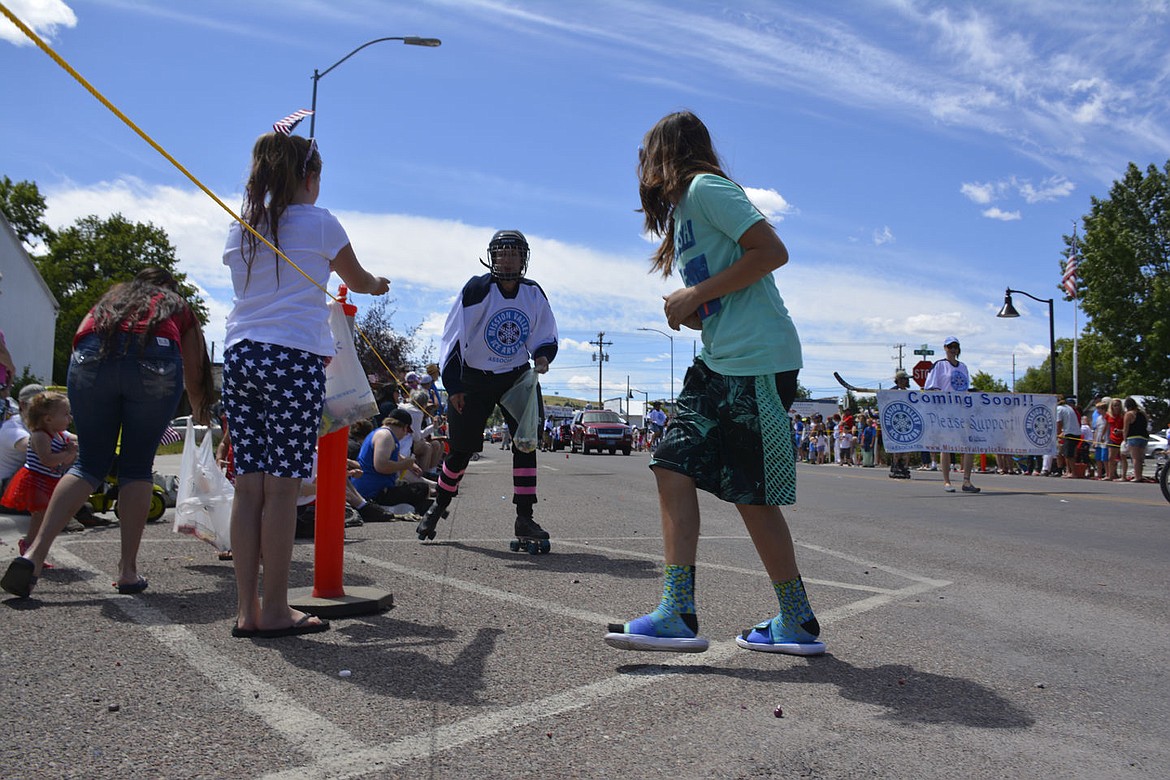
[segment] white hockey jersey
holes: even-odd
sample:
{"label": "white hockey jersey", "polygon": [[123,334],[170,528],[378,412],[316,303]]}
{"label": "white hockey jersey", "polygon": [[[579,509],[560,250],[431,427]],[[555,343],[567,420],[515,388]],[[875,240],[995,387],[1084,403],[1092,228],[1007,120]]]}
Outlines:
{"label": "white hockey jersey", "polygon": [[547,298],[540,286],[530,279],[521,279],[514,296],[507,297],[488,273],[469,280],[454,303],[445,323],[440,350],[440,367],[444,386],[451,395],[463,392],[463,370],[467,368],[493,373],[502,373],[527,365],[531,358],[543,356],[551,363],[556,355],[558,347],[557,325]]}

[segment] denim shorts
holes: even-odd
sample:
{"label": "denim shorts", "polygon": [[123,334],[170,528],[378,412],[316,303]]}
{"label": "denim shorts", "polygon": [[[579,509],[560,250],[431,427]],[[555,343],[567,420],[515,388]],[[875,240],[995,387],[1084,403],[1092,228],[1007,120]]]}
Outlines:
{"label": "denim shorts", "polygon": [[311,477],[313,456],[316,450],[325,389],[324,357],[303,350],[244,339],[228,348],[224,357],[222,401],[230,435],[237,475],[260,472],[274,476],[306,479]]}
{"label": "denim shorts", "polygon": [[670,422],[650,464],[693,477],[697,487],[726,501],[738,504],[779,506],[795,504],[796,470],[790,418],[787,410],[795,398],[798,371],[753,377],[725,376],[714,371],[697,359],[685,376],[683,389],[678,397],[676,414]]}
{"label": "denim shorts", "polygon": [[84,479],[96,489],[110,472],[117,454],[118,483],[152,480],[153,462],[161,438],[175,412],[184,388],[182,359],[178,343],[163,337],[138,338],[125,333],[116,339],[110,354],[100,357],[101,337],[90,333],[77,344],[72,354],[68,371],[67,387],[79,445],[78,458],[69,473]]}

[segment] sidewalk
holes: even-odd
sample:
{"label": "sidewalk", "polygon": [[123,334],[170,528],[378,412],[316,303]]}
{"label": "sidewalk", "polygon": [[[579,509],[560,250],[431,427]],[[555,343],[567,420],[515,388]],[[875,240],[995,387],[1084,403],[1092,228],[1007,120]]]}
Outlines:
{"label": "sidewalk", "polygon": [[[24,535],[27,531],[29,522],[29,515],[11,514],[0,510],[0,544],[11,544],[15,547],[15,537]],[[181,454],[156,456],[154,467],[155,472],[162,475],[178,475],[181,459]],[[113,514],[109,512],[106,516],[113,520]]]}

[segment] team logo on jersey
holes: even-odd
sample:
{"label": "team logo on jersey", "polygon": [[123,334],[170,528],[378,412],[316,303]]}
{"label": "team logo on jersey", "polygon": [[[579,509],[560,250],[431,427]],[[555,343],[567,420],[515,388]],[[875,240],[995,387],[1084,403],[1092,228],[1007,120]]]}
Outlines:
{"label": "team logo on jersey", "polygon": [[951,373],[950,382],[952,390],[957,391],[967,391],[969,384],[969,379],[966,373],[961,371],[956,370]]}
{"label": "team logo on jersey", "polygon": [[1025,417],[1024,426],[1026,436],[1032,443],[1038,447],[1046,448],[1052,445],[1056,429],[1055,421],[1049,408],[1045,406],[1038,406],[1031,409]]}
{"label": "team logo on jersey", "polygon": [[881,414],[883,430],[886,436],[900,444],[906,444],[914,442],[921,438],[923,431],[923,419],[916,409],[910,404],[896,400],[886,405]]}
{"label": "team logo on jersey", "polygon": [[530,325],[528,317],[518,309],[504,309],[493,316],[489,321],[485,329],[484,337],[489,348],[495,353],[503,357],[511,357],[516,354],[521,347],[527,340],[530,333]]}

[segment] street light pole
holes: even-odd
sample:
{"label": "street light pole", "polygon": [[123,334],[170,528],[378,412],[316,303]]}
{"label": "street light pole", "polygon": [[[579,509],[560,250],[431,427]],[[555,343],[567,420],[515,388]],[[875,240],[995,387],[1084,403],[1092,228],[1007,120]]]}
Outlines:
{"label": "street light pole", "polygon": [[670,342],[670,394],[671,412],[674,413],[674,349],[673,345],[674,341],[673,336],[658,329],[645,327],[639,327],[638,331],[650,331],[658,333],[668,338]]}
{"label": "street light pole", "polygon": [[1054,298],[1042,299],[1023,291],[1006,288],[1004,304],[997,316],[1001,318],[1016,318],[1020,316],[1013,304],[1011,297],[1013,293],[1022,294],[1037,302],[1046,303],[1048,308],[1050,339],[1050,392],[1055,395],[1057,391],[1056,368],[1056,356],[1054,326]]}
{"label": "street light pole", "polygon": [[317,90],[319,80],[359,51],[373,44],[386,41],[400,41],[405,45],[429,47],[437,47],[441,46],[441,40],[436,38],[425,38],[414,36],[404,37],[385,37],[372,40],[361,45],[327,68],[323,71],[314,70],[311,109],[313,113],[310,117],[310,137],[315,137],[315,125]]}

